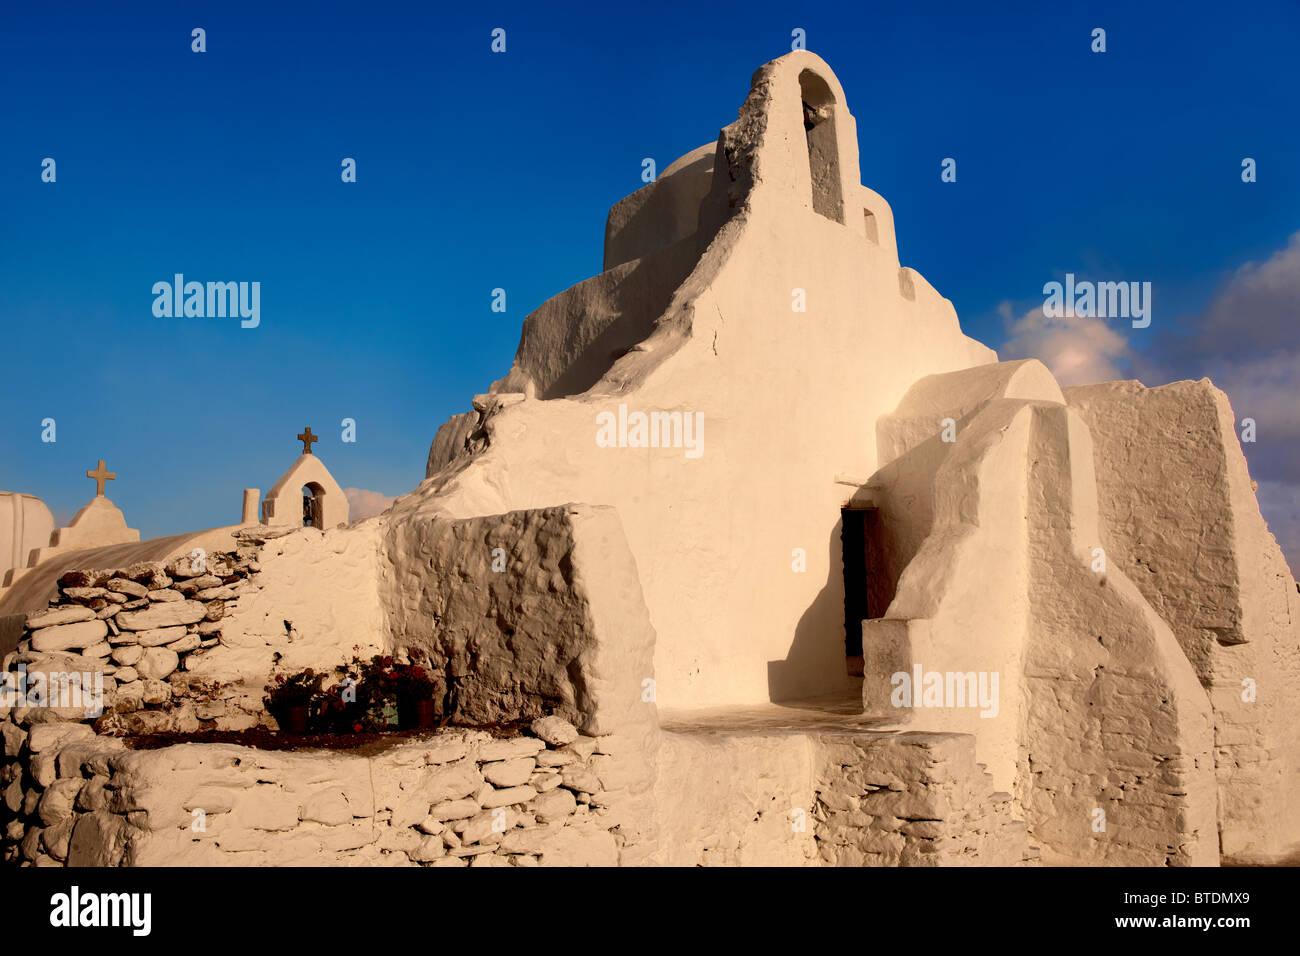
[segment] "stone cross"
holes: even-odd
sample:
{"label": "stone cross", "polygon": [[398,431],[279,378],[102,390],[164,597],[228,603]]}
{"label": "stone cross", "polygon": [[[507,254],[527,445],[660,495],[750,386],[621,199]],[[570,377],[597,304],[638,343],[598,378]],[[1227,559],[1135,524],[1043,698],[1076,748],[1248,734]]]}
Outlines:
{"label": "stone cross", "polygon": [[313,435],[308,425],[303,433],[296,435],[297,439],[303,442],[304,448],[304,454],[312,454],[311,444],[319,440],[319,437]]}
{"label": "stone cross", "polygon": [[86,477],[96,480],[97,486],[96,497],[103,497],[105,482],[117,478],[116,474],[106,470],[106,465],[105,461],[101,459],[98,463],[97,469],[93,471],[86,471]]}

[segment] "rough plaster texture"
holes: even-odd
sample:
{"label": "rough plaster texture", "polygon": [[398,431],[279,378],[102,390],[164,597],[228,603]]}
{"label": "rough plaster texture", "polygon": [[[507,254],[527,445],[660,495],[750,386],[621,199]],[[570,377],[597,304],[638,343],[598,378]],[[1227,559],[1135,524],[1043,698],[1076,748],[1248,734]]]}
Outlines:
{"label": "rough plaster texture", "polygon": [[874,734],[825,736],[818,741],[817,824],[818,851],[823,862],[838,866],[906,866],[1018,865],[1035,863],[1038,854],[1028,841],[1025,821],[1017,819],[1018,810],[1010,793],[994,790],[992,778],[975,759],[975,738],[969,735],[928,733]]}
{"label": "rough plaster texture", "polygon": [[1300,605],[1290,569],[1260,515],[1227,397],[1207,380],[1147,388],[1134,381],[1066,389],[1067,399],[1091,427],[1097,456],[1097,480],[1104,521],[1101,538],[1109,562],[1122,569],[1171,628],[1213,705],[1222,852],[1238,860],[1267,859],[1300,841],[1300,806],[1293,797],[1300,787],[1300,735],[1291,710],[1300,696]]}
{"label": "rough plaster texture", "polygon": [[[878,465],[872,424],[920,376],[990,362],[994,353],[961,333],[952,305],[917,276],[912,299],[902,295],[887,206],[860,188],[853,121],[834,76],[816,56],[799,52],[761,68],[736,123],[721,132],[694,237],[682,237],[684,201],[645,201],[611,213],[612,259],[642,253],[614,270],[657,268],[649,260],[697,248],[693,270],[662,299],[662,312],[643,325],[644,340],[622,356],[605,355],[606,370],[596,382],[585,357],[573,360],[584,390],[553,398],[567,353],[555,349],[560,332],[538,335],[534,326],[556,327],[586,285],[562,294],[527,320],[513,369],[494,389],[462,454],[394,506],[390,530],[426,514],[463,517],[578,502],[616,506],[637,565],[655,634],[659,701],[669,706],[690,707],[790,698],[847,686],[843,655],[843,588],[838,549],[838,508],[847,498],[837,474],[870,475]],[[817,212],[802,119],[800,77],[808,69],[825,78],[833,106],[843,224]],[[596,415],[628,408],[703,416],[703,454],[689,459],[682,448],[597,447]],[[699,150],[649,191],[676,191],[678,178],[702,176]],[[599,322],[623,320],[597,312],[570,327],[583,342],[591,339]],[[827,409],[859,409],[861,427],[853,427]],[[863,204],[873,203],[876,239],[868,239]],[[807,312],[792,311],[794,289],[807,292]],[[806,554],[806,572],[791,573],[795,548]],[[780,461],[780,467],[764,468],[756,481],[755,463]],[[613,271],[588,282],[608,283]]]}
{"label": "rough plaster texture", "polygon": [[[358,782],[379,757],[249,755],[256,780],[231,802],[224,848],[185,835],[186,790],[237,757],[220,748],[173,748],[62,762],[56,742],[95,733],[75,713],[15,711],[4,724],[6,858],[41,865],[77,860],[107,864],[218,852],[261,862],[533,862],[899,865],[1006,863],[1181,865],[1276,857],[1296,835],[1296,814],[1287,807],[1300,751],[1285,714],[1300,679],[1292,577],[1259,516],[1225,399],[1205,382],[1148,390],[1129,382],[1063,392],[1041,362],[1005,362],[961,332],[954,309],[918,272],[900,265],[889,204],[858,182],[857,128],[837,79],[820,58],[798,51],[759,68],[736,121],[609,211],[603,272],[550,299],[525,320],[512,369],[434,436],[424,482],[380,517],[343,530],[302,530],[268,540],[214,647],[185,672],[211,696],[262,679],[277,654],[287,667],[332,667],[356,647],[428,654],[447,675],[453,719],[504,724],[549,715],[598,738],[579,747],[567,783],[542,791],[543,747],[490,760],[469,752],[435,759],[422,743],[390,751],[383,784]],[[862,624],[864,673],[860,686],[848,675],[840,507],[877,509],[870,592],[888,607]],[[949,700],[899,708],[892,676],[913,671],[998,678],[995,712]],[[478,838],[488,811],[508,806],[518,816],[500,842],[420,830],[429,779],[449,770],[475,797],[444,795]],[[772,701],[859,693],[857,711],[829,708],[813,729],[780,715],[760,731],[723,718]],[[624,428],[611,446],[599,423],[641,413],[671,415],[645,439]],[[290,470],[267,518],[300,520],[299,473]],[[55,637],[69,655],[104,650],[81,619]],[[553,845],[531,831],[553,812],[563,817]],[[168,693],[185,698],[195,685],[174,680]],[[1259,689],[1253,704],[1240,697],[1247,677]]]}
{"label": "rough plaster texture", "polygon": [[1037,859],[1010,793],[994,791],[991,776],[975,760],[975,739],[970,735],[829,730],[724,731],[702,727],[689,732],[664,732],[659,756],[658,807],[661,820],[661,850],[655,861],[667,865],[863,866],[926,865],[1016,865]]}
{"label": "rough plaster texture", "polygon": [[[883,445],[900,454],[867,483],[891,538],[884,550],[905,567],[884,619],[864,622],[864,702],[867,712],[925,731],[961,730],[977,736],[980,759],[987,763],[999,790],[1015,792],[1045,858],[1055,862],[1208,863],[1218,859],[1208,700],[1169,628],[1119,567],[1094,570],[1093,550],[1102,539],[1091,435],[1082,417],[1066,409],[1059,389],[1036,361],[976,369],[922,380],[879,425]],[[916,671],[998,676],[996,712],[943,700],[942,706],[899,709],[890,675]],[[1105,830],[1092,831],[1095,810],[1105,811]]]}
{"label": "rough plaster texture", "polygon": [[658,722],[654,704],[653,633],[644,604],[636,567],[615,512],[608,507],[568,506],[459,520],[430,517],[397,524],[384,546],[391,565],[384,570],[380,591],[395,646],[426,655],[446,677],[448,719],[474,724],[500,723],[555,714],[593,735],[616,734],[624,753],[619,789],[649,835],[654,827],[651,803]]}
{"label": "rough plaster texture", "polygon": [[[1029,513],[1031,631],[1025,648],[1026,718],[1021,735],[1020,798],[1033,834],[1042,843],[1044,860],[1139,865],[1212,865],[1219,861],[1210,704],[1167,624],[1159,618],[1122,570],[1109,566],[1104,574],[1091,570],[1091,551],[1099,537],[1096,485],[1088,430],[1077,414],[1056,406],[1034,409],[1036,456],[1030,467],[1030,500],[1042,504]],[[1097,809],[1105,811],[1105,831],[1093,829]]]}
{"label": "rough plaster texture", "polygon": [[646,806],[630,798],[626,742],[615,735],[594,739],[535,725],[532,736],[493,738],[482,732],[448,730],[369,754],[310,751],[282,754],[229,745],[188,744],[141,751],[127,749],[121,740],[95,736],[82,724],[34,723],[31,709],[5,716],[4,817],[6,855],[37,865],[634,865],[951,865],[1032,861],[1023,823],[1011,819],[1009,795],[996,793],[973,757],[973,739],[959,735],[864,733],[665,733],[655,799],[661,832],[646,826]]}
{"label": "rough plaster texture", "polygon": [[[1030,444],[1031,402],[1064,403],[1058,385],[1039,361],[991,364],[922,379],[910,389],[894,412],[876,422],[880,448],[890,459],[867,483],[868,495],[879,507],[883,561],[876,573],[885,579],[884,591],[894,597],[882,619],[864,621],[864,654],[867,658],[864,705],[871,715],[900,720],[915,728],[963,731],[979,735],[981,759],[987,762],[1000,790],[1012,790],[1019,742],[1021,654],[1028,625],[1026,598],[1029,573],[1024,517],[1030,507],[1026,475]],[[901,712],[894,704],[892,675],[919,667],[923,673],[998,674],[997,713],[971,706]]]}
{"label": "rough plaster texture", "polygon": [[780,733],[740,734],[703,731],[690,733],[664,732],[658,756],[657,806],[661,822],[661,848],[655,862],[672,866],[729,865],[798,866],[818,865],[814,822],[807,818],[799,828],[796,811],[813,812],[816,741],[809,735]]}
{"label": "rough plaster texture", "polygon": [[260,551],[258,572],[238,604],[223,621],[221,646],[193,669],[198,676],[221,681],[246,680],[260,688],[270,672],[276,653],[281,669],[298,670],[306,667],[329,668],[347,661],[355,654],[364,658],[388,646],[388,625],[378,599],[377,525],[373,520],[347,528],[321,532],[308,527],[267,541]]}
{"label": "rough plaster texture", "polygon": [[653,681],[653,634],[647,620],[635,566],[613,509],[570,506],[460,520],[433,518],[399,524],[386,546],[395,563],[383,581],[383,595],[395,644],[426,652],[448,678],[450,716],[461,721],[483,723],[558,714],[590,733],[608,733],[624,725],[653,726],[653,702],[644,702],[643,683]]}
{"label": "rough plaster texture", "polygon": [[699,206],[710,190],[717,152],[716,143],[710,142],[681,157],[661,172],[654,181],[611,207],[606,222],[603,271],[608,271],[619,265],[646,257],[653,253],[695,236],[699,223]]}
{"label": "rough plaster texture", "polygon": [[4,817],[6,856],[40,866],[264,866],[269,865],[374,866],[609,866],[637,860],[624,810],[605,782],[619,783],[620,760],[608,753],[608,741],[572,735],[567,744],[548,743],[531,735],[497,739],[481,731],[448,731],[401,743],[372,755],[323,751],[271,752],[225,744],[186,744],[147,750],[128,750],[120,739],[95,737],[84,724],[23,724],[5,715]]}
{"label": "rough plaster texture", "polygon": [[[864,706],[877,717],[901,713],[894,703],[892,674],[903,672],[975,674],[976,686],[982,675],[998,675],[996,708],[977,707],[974,700],[946,701],[950,706],[902,711],[902,718],[914,729],[978,733],[982,760],[989,765],[999,789],[1011,790],[1015,774],[1021,707],[1021,656],[1028,623],[1026,604],[1029,557],[1023,517],[1029,505],[1025,474],[1031,427],[1027,402],[996,398],[960,430],[954,443],[943,442],[937,435],[876,475],[869,486],[877,492],[883,526],[892,530],[884,552],[905,566],[899,577],[896,593],[883,619],[864,622],[863,641],[868,677],[864,684]],[[906,622],[906,652],[896,657],[891,634]],[[914,510],[912,502],[924,495],[931,507]]]}

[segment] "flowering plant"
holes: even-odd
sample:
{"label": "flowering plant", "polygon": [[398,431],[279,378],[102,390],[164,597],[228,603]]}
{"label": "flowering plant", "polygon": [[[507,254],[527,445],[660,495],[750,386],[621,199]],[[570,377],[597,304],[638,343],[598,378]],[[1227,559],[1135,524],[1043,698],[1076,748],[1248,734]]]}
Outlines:
{"label": "flowering plant", "polygon": [[433,699],[438,687],[438,683],[427,668],[418,664],[399,665],[395,670],[395,682],[397,694],[400,700],[412,701]]}
{"label": "flowering plant", "polygon": [[355,655],[349,663],[335,668],[339,681],[327,687],[322,686],[327,675],[309,669],[290,675],[278,674],[267,687],[264,702],[271,713],[281,720],[287,708],[306,705],[309,709],[308,721],[312,731],[332,733],[364,733],[380,731],[397,722],[399,709],[421,701],[433,701],[438,695],[440,684],[428,664],[398,663],[389,655],[375,655],[365,662]]}
{"label": "flowering plant", "polygon": [[287,676],[280,674],[275,675],[271,683],[265,686],[266,697],[264,699],[265,706],[273,712],[295,706],[309,706],[319,693],[325,674],[316,672],[309,668],[298,673]]}
{"label": "flowering plant", "polygon": [[438,685],[429,667],[415,663],[397,663],[391,656],[377,655],[360,665],[358,678],[366,697],[375,705],[397,700],[408,701],[433,699]]}
{"label": "flowering plant", "polygon": [[323,730],[338,733],[353,733],[372,732],[380,728],[370,712],[369,702],[362,697],[362,691],[355,673],[345,668],[343,679],[337,684],[322,690],[317,699],[317,720]]}

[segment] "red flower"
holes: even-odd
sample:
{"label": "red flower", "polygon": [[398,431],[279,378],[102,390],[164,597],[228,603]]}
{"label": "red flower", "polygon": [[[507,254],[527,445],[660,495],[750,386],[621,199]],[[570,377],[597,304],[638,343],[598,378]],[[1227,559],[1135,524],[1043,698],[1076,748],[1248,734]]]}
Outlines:
{"label": "red flower", "polygon": [[353,724],[353,729],[354,733],[360,733],[362,730],[362,724],[358,722]]}

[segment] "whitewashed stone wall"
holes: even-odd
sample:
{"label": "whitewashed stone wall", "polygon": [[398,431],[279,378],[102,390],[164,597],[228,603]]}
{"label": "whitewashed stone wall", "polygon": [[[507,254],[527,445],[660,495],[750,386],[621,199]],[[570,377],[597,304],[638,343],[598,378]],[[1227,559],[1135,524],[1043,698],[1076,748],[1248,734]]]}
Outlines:
{"label": "whitewashed stone wall", "polygon": [[663,835],[655,862],[676,866],[868,866],[1035,865],[1039,856],[1008,792],[996,792],[991,775],[976,760],[974,736],[964,734],[782,729],[719,732],[701,726],[664,732],[656,787]]}
{"label": "whitewashed stone wall", "polygon": [[[266,721],[259,684],[252,688],[191,675],[190,670],[221,645],[223,622],[237,608],[241,595],[257,586],[249,579],[260,570],[257,545],[246,545],[235,551],[182,557],[169,563],[141,562],[122,569],[68,571],[59,580],[59,594],[45,610],[29,613],[19,646],[3,663],[13,686],[17,686],[19,670],[25,670],[29,689],[41,678],[53,689],[52,675],[77,675],[83,691],[102,685],[103,714],[94,713],[81,706],[53,708],[63,720],[93,720],[98,733],[143,734],[163,731],[244,730]],[[265,680],[265,675],[255,675],[255,683]]]}
{"label": "whitewashed stone wall", "polygon": [[1300,731],[1292,713],[1300,693],[1300,604],[1292,572],[1259,511],[1247,464],[1235,431],[1235,417],[1226,395],[1206,380],[1146,388],[1133,381],[1067,388],[1068,399],[1087,421],[1094,436],[1107,559],[1121,567],[1170,626],[1213,706],[1215,771],[1218,784],[1219,842],[1224,859],[1259,862],[1300,840],[1300,804],[1293,797],[1300,782]]}
{"label": "whitewashed stone wall", "polygon": [[394,744],[380,753],[333,751],[275,752],[224,744],[187,744],[137,751],[120,739],[95,736],[88,724],[5,722],[3,859],[10,864],[45,866],[383,865],[476,866],[617,865],[628,836],[607,787],[619,770],[610,738],[586,738],[559,718],[542,718],[523,736],[496,738],[484,731],[452,730]]}
{"label": "whitewashed stone wall", "polygon": [[618,740],[620,762],[611,797],[637,828],[624,853],[624,862],[642,862],[639,852],[658,843],[653,797],[658,735],[654,661],[655,635],[642,596],[639,576],[616,512],[608,507],[571,504],[463,520],[427,513],[388,527],[383,545],[387,565],[380,590],[393,645],[428,659],[445,674],[449,690],[449,718],[464,725],[503,725],[545,714],[562,716],[588,735]]}
{"label": "whitewashed stone wall", "polygon": [[[967,735],[897,734],[660,732],[654,706],[637,695],[639,675],[650,673],[653,638],[640,611],[632,621],[609,617],[604,608],[634,606],[609,516],[567,508],[444,525],[444,540],[430,549],[450,568],[472,551],[488,554],[502,522],[528,525],[516,537],[561,571],[533,589],[547,597],[510,624],[517,634],[534,632],[538,675],[550,673],[542,653],[553,604],[567,607],[581,639],[573,656],[588,673],[575,693],[559,692],[590,737],[559,716],[538,717],[527,735],[499,738],[481,730],[450,730],[349,750],[269,751],[231,744],[189,743],[151,748],[149,734],[269,726],[258,693],[191,672],[189,663],[218,645],[221,625],[246,589],[263,599],[256,551],[210,556],[203,574],[182,563],[70,574],[51,608],[35,614],[12,665],[97,669],[106,676],[106,712],[94,718],[69,707],[0,708],[6,758],[0,776],[0,859],[10,865],[522,865],[897,865],[1018,863],[1034,858],[1006,795],[995,794]],[[492,601],[476,590],[435,609],[453,634]],[[503,726],[531,716],[536,697],[503,695],[491,717]],[[616,634],[624,654],[617,668],[599,664],[603,634]],[[137,666],[156,648],[172,650],[160,668]],[[487,685],[464,700],[488,701]]]}
{"label": "whitewashed stone wall", "polygon": [[[638,628],[589,608],[581,621],[583,691],[575,713],[589,737],[558,716],[539,716],[526,697],[506,695],[488,723],[504,727],[535,717],[533,736],[496,741],[483,731],[453,731],[390,746],[372,757],[348,750],[270,751],[225,744],[189,743],[152,748],[149,734],[274,727],[261,702],[264,675],[236,665],[242,647],[225,647],[220,626],[235,621],[232,637],[271,658],[273,640],[251,643],[235,612],[241,599],[254,602],[242,617],[266,617],[266,596],[257,540],[233,554],[208,555],[202,570],[183,562],[66,574],[52,607],[32,615],[20,646],[5,666],[103,675],[104,713],[54,706],[0,708],[6,746],[3,815],[5,861],[38,865],[261,864],[410,863],[456,865],[491,856],[474,865],[639,863],[655,836],[649,742],[657,725],[630,677],[612,698],[608,713],[645,715],[603,727],[594,705],[613,672],[592,645],[592,631],[617,630],[640,651],[621,663],[636,679],[650,673],[651,634],[641,615]],[[296,663],[329,668],[332,645],[299,641],[286,632],[285,654],[301,644],[314,652]],[[608,572],[593,568],[585,578],[584,594],[609,590]],[[588,537],[595,552],[609,554],[599,519]],[[214,649],[232,658],[218,666],[194,665]],[[195,810],[201,810],[205,829],[193,832]],[[282,548],[264,557],[274,565]],[[426,792],[434,796],[417,813]]]}
{"label": "whitewashed stone wall", "polygon": [[1018,865],[1036,862],[1038,854],[1028,841],[1026,822],[1016,819],[1011,793],[993,791],[992,779],[976,761],[974,736],[944,733],[903,733],[821,738],[819,760],[821,771],[814,814],[819,857],[825,864],[841,866],[891,866]]}

